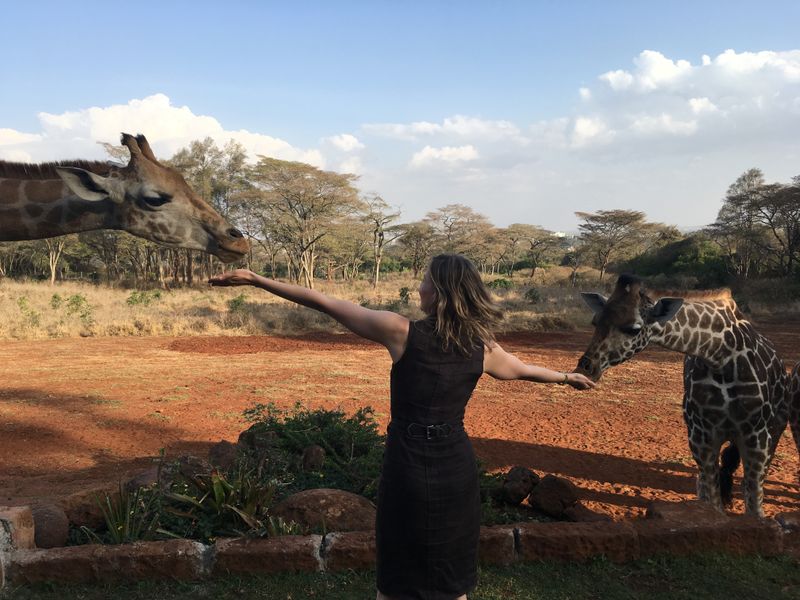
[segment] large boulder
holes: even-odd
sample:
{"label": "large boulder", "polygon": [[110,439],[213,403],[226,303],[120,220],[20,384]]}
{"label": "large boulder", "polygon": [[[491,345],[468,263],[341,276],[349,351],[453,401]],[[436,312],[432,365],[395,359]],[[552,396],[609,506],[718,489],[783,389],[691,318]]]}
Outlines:
{"label": "large boulder", "polygon": [[528,500],[531,506],[547,515],[557,519],[563,518],[566,510],[576,504],[578,500],[578,491],[576,486],[569,480],[552,475],[546,475],[533,489]]}
{"label": "large boulder", "polygon": [[524,467],[518,466],[513,466],[506,475],[503,484],[501,497],[504,502],[516,506],[520,504],[524,499],[530,495],[533,488],[540,482],[540,477],[534,472]]}
{"label": "large boulder", "polygon": [[239,445],[223,440],[211,447],[209,451],[209,462],[213,465],[224,470],[231,468],[235,465],[239,454]]}
{"label": "large boulder", "polygon": [[35,504],[31,508],[34,524],[34,536],[36,548],[48,548],[61,547],[66,545],[68,539],[69,529],[69,520],[64,510],[59,506],[52,504]]}
{"label": "large boulder", "polygon": [[372,503],[364,497],[342,490],[321,488],[302,491],[290,496],[274,507],[270,514],[281,517],[287,522],[294,521],[305,529],[314,531],[337,532],[373,530],[375,523],[376,508]]}

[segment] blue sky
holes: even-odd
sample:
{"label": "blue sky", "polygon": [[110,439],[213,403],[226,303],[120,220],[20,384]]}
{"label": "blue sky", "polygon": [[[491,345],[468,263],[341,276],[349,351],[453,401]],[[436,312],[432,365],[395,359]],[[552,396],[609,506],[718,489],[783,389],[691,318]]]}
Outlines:
{"label": "blue sky", "polygon": [[252,151],[360,173],[362,190],[377,192],[403,209],[407,221],[454,201],[472,206],[500,225],[527,221],[556,229],[575,229],[574,211],[637,207],[655,219],[690,227],[712,221],[726,187],[746,168],[758,165],[772,181],[800,174],[797,141],[800,137],[800,43],[795,25],[800,21],[800,3],[686,2],[330,2],[308,3],[220,2],[55,3],[3,3],[5,30],[0,47],[6,58],[0,102],[0,158],[37,161],[97,154],[110,130],[143,128],[159,153],[170,153],[193,137],[210,134],[222,143],[230,131]]}

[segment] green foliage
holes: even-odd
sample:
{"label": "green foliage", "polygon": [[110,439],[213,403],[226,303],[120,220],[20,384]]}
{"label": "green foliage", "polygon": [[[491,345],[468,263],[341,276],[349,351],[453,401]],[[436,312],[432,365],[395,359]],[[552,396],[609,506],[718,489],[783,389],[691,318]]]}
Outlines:
{"label": "green foliage", "polygon": [[408,306],[410,302],[410,298],[411,292],[409,287],[404,286],[399,289],[399,295],[400,303],[405,306]]}
{"label": "green foliage", "polygon": [[498,278],[487,283],[487,287],[491,289],[504,290],[508,290],[513,288],[513,284],[510,280],[503,278]]}
{"label": "green foliage", "polygon": [[524,298],[532,304],[537,304],[541,302],[541,294],[538,288],[530,287],[524,294]]}
{"label": "green foliage", "polygon": [[50,305],[53,310],[58,310],[61,306],[63,302],[63,298],[57,293],[54,293],[50,300]]}
{"label": "green foliage", "polygon": [[40,314],[34,309],[30,305],[27,297],[21,296],[17,301],[18,306],[23,316],[31,327],[37,327],[40,322]]}
{"label": "green foliage", "polygon": [[65,307],[66,313],[69,315],[78,315],[81,321],[87,326],[93,324],[93,308],[89,303],[85,296],[81,294],[74,294],[67,299]]}
{"label": "green foliage", "polygon": [[244,313],[246,310],[246,296],[242,293],[227,302],[229,312],[236,314],[237,313]]}
{"label": "green foliage", "polygon": [[141,305],[148,306],[152,303],[161,299],[161,292],[157,290],[132,291],[126,301],[129,306]]}
{"label": "green foliage", "polygon": [[119,492],[114,495],[106,494],[103,500],[96,498],[97,503],[101,510],[105,521],[106,529],[104,533],[99,534],[86,527],[80,528],[91,542],[113,544],[119,544],[145,540],[151,540],[157,538],[159,517],[158,500],[157,495],[150,490],[141,488],[131,492],[125,492],[120,484]]}
{"label": "green foliage", "polygon": [[724,286],[729,278],[724,255],[717,245],[702,234],[697,234],[669,244],[647,253],[637,256],[621,266],[620,270],[632,272],[644,277],[656,278],[650,283],[661,286],[683,288],[706,288]]}
{"label": "green foliage", "polygon": [[269,514],[279,483],[266,477],[264,466],[254,467],[241,462],[227,475],[216,469],[207,474],[177,477],[161,498],[163,529],[176,537],[185,537],[209,542],[220,536],[232,537],[247,536],[260,537],[300,533],[298,525],[284,521]]}
{"label": "green foliage", "polygon": [[[362,408],[349,417],[339,410],[311,410],[304,408],[298,403],[292,411],[280,410],[272,404],[259,404],[245,411],[245,418],[253,424],[243,435],[244,440],[252,449],[256,461],[266,460],[269,474],[279,479],[284,472],[288,477],[283,492],[287,494],[314,488],[336,488],[359,494],[374,500],[377,494],[377,487],[383,455],[384,437],[379,432],[370,407]],[[304,471],[301,462],[303,450],[312,444],[324,448],[326,455],[322,467],[315,471]]]}

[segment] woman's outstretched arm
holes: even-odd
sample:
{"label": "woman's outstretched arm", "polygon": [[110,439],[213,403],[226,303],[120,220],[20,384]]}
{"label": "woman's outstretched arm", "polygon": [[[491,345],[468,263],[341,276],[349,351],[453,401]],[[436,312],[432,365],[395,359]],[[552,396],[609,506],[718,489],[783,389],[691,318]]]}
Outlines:
{"label": "woman's outstretched arm", "polygon": [[239,269],[210,278],[209,283],[213,286],[233,286],[250,285],[263,289],[280,297],[327,314],[357,335],[384,345],[395,362],[403,355],[408,336],[409,320],[401,315],[388,311],[371,310],[351,302],[330,297],[320,292],[296,285],[288,284],[266,278],[244,269]]}
{"label": "woman's outstretched arm", "polygon": [[542,383],[552,383],[567,384],[579,390],[589,389],[595,386],[594,382],[582,374],[571,372],[561,372],[534,365],[526,364],[512,354],[508,353],[495,343],[491,347],[487,347],[484,356],[484,372],[497,379],[508,380],[514,380],[519,379]]}

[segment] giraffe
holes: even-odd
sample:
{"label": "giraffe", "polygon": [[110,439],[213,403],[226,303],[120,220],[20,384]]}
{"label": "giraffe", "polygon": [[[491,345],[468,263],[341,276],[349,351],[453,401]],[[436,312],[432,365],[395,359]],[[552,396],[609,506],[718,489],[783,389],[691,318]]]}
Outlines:
{"label": "giraffe", "polygon": [[130,162],[125,166],[115,166],[104,162],[68,161],[32,165],[0,161],[0,241],[14,241],[40,239],[78,232],[102,229],[124,230],[132,234],[166,246],[204,251],[217,256],[224,262],[232,262],[244,256],[250,247],[241,232],[231,226],[208,204],[195,194],[180,174],[157,160],[144,136],[122,133],[121,142],[130,152]]}
{"label": "giraffe", "polygon": [[[762,517],[763,483],[777,444],[789,418],[788,395],[789,378],[771,343],[754,329],[738,309],[728,289],[718,292],[691,292],[678,297],[665,297],[645,292],[641,280],[631,275],[621,275],[609,299],[597,294],[581,294],[593,312],[595,332],[588,348],[579,361],[577,370],[597,381],[607,368],[628,360],[652,342],[685,355],[683,413],[688,432],[690,450],[699,468],[698,496],[719,510],[731,500],[733,474],[741,458],[744,464],[744,492],[746,512]],[[730,442],[722,457],[722,470],[718,460],[724,442]]]}

